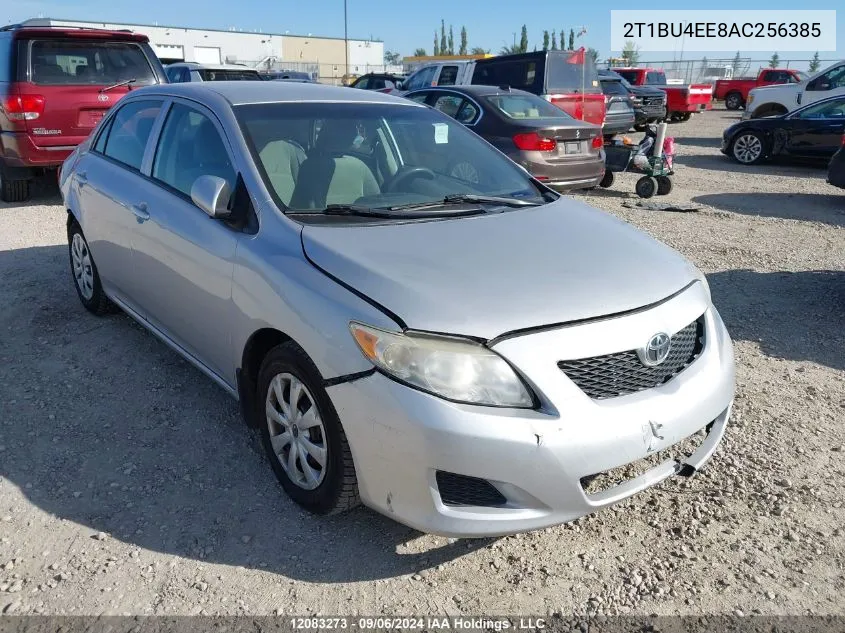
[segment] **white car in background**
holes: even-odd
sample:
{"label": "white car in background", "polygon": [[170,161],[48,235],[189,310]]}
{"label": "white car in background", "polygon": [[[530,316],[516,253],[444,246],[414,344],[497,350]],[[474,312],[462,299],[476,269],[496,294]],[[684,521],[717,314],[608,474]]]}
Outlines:
{"label": "white car in background", "polygon": [[749,93],[742,119],[758,118],[785,114],[800,107],[825,98],[837,96],[845,93],[845,60],[842,60],[802,82],[764,86],[752,89]]}
{"label": "white car in background", "polygon": [[213,81],[253,80],[259,81],[264,79],[256,69],[236,64],[202,64],[195,62],[179,62],[165,66],[165,72],[170,83],[179,83]]}

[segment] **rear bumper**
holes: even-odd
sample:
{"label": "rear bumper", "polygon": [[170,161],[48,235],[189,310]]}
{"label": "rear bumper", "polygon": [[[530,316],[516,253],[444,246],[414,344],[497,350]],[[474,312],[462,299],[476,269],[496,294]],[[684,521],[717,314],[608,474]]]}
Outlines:
{"label": "rear bumper", "polygon": [[28,168],[55,168],[61,165],[70,154],[83,139],[68,139],[69,144],[58,146],[39,146],[35,144],[29,134],[18,132],[1,132],[0,137],[0,154],[6,164],[13,167]]}
{"label": "rear bumper", "polygon": [[527,169],[529,173],[548,186],[558,190],[563,190],[595,187],[605,174],[604,152],[586,157],[577,157],[572,160],[562,160],[558,162],[552,162],[545,159],[542,152],[518,152],[508,155],[513,161]]}
{"label": "rear bumper", "polygon": [[706,103],[689,103],[673,104],[670,110],[674,112],[687,112],[694,113],[712,109],[712,102],[708,102]]}
{"label": "rear bumper", "polygon": [[628,132],[632,128],[635,123],[635,118],[634,113],[628,112],[620,114],[607,113],[604,125],[601,132],[605,135],[619,134]]}

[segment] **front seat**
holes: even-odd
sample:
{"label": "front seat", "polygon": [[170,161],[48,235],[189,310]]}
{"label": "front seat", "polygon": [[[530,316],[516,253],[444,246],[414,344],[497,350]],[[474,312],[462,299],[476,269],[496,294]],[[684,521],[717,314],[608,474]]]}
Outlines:
{"label": "front seat", "polygon": [[314,147],[309,153],[307,159],[302,163],[290,203],[292,209],[320,209],[330,204],[352,204],[361,197],[380,193],[380,188],[370,168],[360,159],[349,153],[357,132],[355,121],[329,119],[324,122]]}

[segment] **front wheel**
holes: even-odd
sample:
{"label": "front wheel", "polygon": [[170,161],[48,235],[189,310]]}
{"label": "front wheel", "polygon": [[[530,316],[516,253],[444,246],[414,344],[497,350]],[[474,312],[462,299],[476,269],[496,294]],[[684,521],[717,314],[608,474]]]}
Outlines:
{"label": "front wheel", "polygon": [[614,182],[615,178],[614,174],[611,170],[606,170],[602,179],[598,185],[603,188],[608,188],[612,186]]}
{"label": "front wheel", "polygon": [[98,272],[86,240],[78,223],[74,221],[68,229],[69,254],[71,271],[78,296],[84,307],[91,312],[99,316],[116,311],[116,307],[106,295],[103,289]]}
{"label": "front wheel", "polygon": [[636,182],[635,190],[638,196],[642,198],[650,198],[654,196],[658,188],[658,182],[654,177],[644,176]]}
{"label": "front wheel", "polygon": [[332,514],[352,508],[359,503],[357,481],[351,452],[337,413],[324,387],[319,371],[301,347],[290,341],[271,349],[262,363],[259,373],[257,403],[264,403],[263,422],[261,429],[262,442],[274,473],[289,496],[305,509],[318,514]]}
{"label": "front wheel", "polygon": [[733,141],[731,148],[731,156],[740,163],[749,165],[761,162],[765,156],[764,147],[764,141],[757,132],[749,131],[740,133]]}

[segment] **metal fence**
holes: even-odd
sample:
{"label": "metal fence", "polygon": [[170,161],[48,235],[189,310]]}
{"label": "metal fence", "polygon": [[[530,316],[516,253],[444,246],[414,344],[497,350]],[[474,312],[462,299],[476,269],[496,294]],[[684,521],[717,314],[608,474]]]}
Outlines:
{"label": "metal fence", "polygon": [[261,60],[253,61],[239,60],[238,63],[263,71],[274,71],[278,72],[291,71],[307,73],[312,79],[326,84],[341,85],[345,83],[349,83],[357,77],[369,73],[402,73],[402,65],[388,65],[384,64],[376,65],[367,64],[363,65],[350,65],[330,63],[318,61],[288,61],[274,57],[268,57]]}
{"label": "metal fence", "polygon": [[[711,83],[718,79],[726,79],[750,76],[756,76],[760,68],[770,67],[770,59],[760,59],[748,57],[712,58],[707,57],[698,59],[669,60],[655,61],[641,61],[631,65],[620,59],[611,59],[601,65],[608,67],[626,65],[661,68],[665,71],[667,80],[685,83]],[[776,68],[783,69],[793,69],[806,72],[812,60],[808,59],[780,59]],[[820,70],[840,60],[834,59],[819,59],[819,71]]]}

